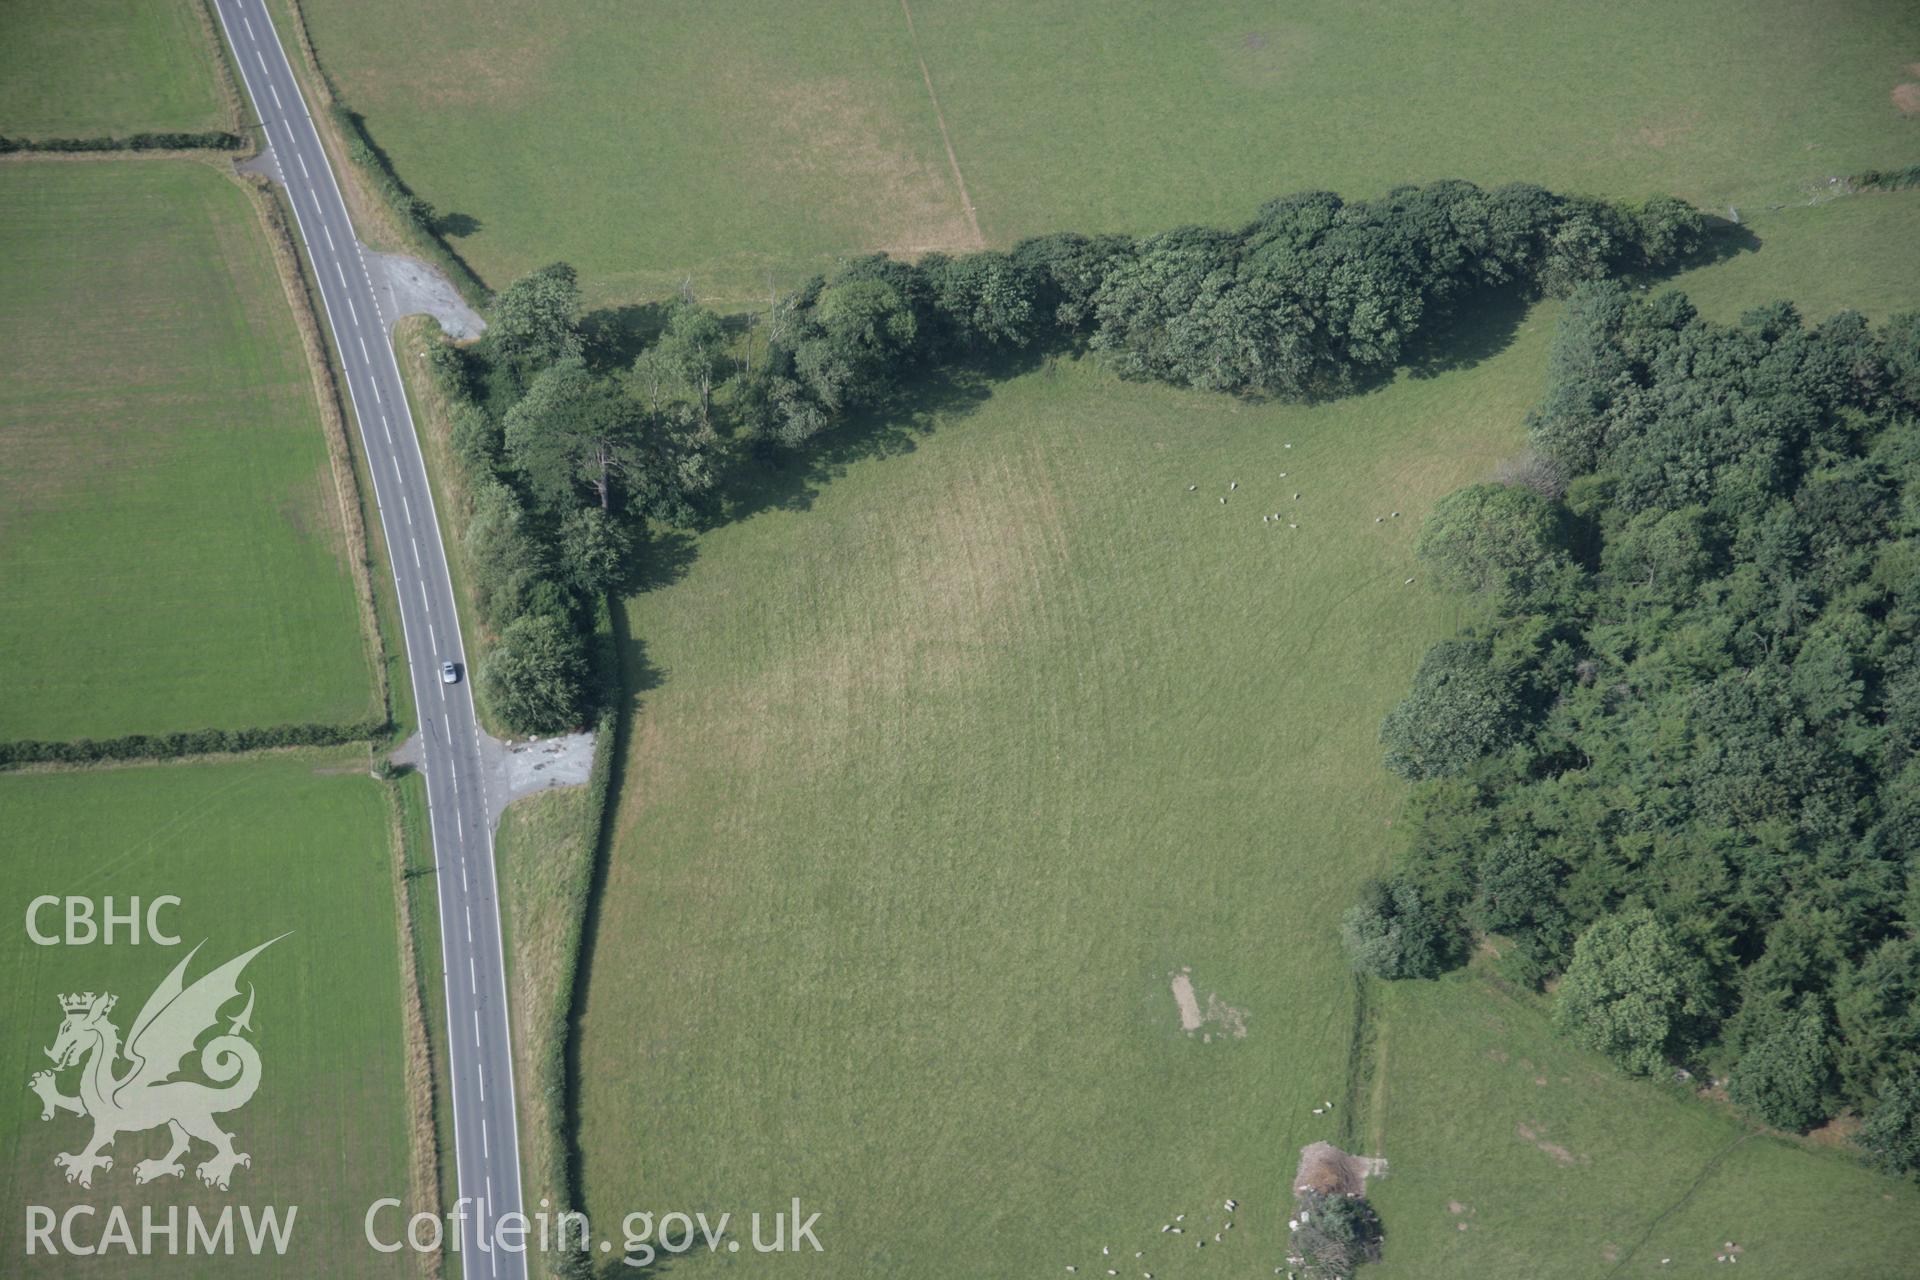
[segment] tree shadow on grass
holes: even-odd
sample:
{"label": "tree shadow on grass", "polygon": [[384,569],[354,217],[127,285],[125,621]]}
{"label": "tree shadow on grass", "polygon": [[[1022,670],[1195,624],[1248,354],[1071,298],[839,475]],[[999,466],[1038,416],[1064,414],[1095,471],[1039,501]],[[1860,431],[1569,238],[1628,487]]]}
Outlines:
{"label": "tree shadow on grass", "polygon": [[[1512,289],[1491,289],[1475,293],[1462,301],[1440,324],[1422,329],[1408,344],[1401,362],[1409,377],[1425,380],[1473,367],[1502,353],[1510,347],[1533,303]],[[1392,381],[1394,374],[1389,373],[1384,381]]]}
{"label": "tree shadow on grass", "polygon": [[[1439,322],[1422,328],[1407,343],[1400,366],[1413,378],[1426,379],[1475,366],[1508,350],[1537,299],[1511,288],[1487,288],[1462,297]],[[1663,269],[1623,273],[1617,277],[1626,288],[1651,293],[1681,273],[1717,264],[1760,249],[1762,241],[1749,227],[1708,215],[1700,249],[1686,260]],[[1398,372],[1396,368],[1353,388],[1362,393],[1392,381]]]}
{"label": "tree shadow on grass", "polygon": [[656,529],[636,541],[633,553],[624,567],[626,571],[617,592],[621,597],[666,587],[683,579],[698,555],[697,540],[691,532],[675,529]]}
{"label": "tree shadow on grass", "polygon": [[972,414],[992,398],[997,384],[1041,367],[1048,358],[1037,352],[1020,352],[973,363],[958,363],[930,369],[907,381],[886,405],[864,410],[816,438],[805,450],[743,449],[736,454],[718,481],[723,506],[715,524],[733,523],[767,510],[808,511],[823,488],[854,464],[867,459],[899,456],[913,452],[921,439]]}
{"label": "tree shadow on grass", "polygon": [[432,222],[432,230],[437,236],[460,238],[470,237],[478,232],[483,224],[478,218],[472,215],[458,212],[437,213]]}

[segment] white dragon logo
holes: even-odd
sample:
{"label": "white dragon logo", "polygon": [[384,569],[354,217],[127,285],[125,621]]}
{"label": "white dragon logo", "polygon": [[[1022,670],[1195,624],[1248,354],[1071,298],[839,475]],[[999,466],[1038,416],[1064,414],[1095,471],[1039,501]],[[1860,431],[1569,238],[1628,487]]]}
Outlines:
{"label": "white dragon logo", "polygon": [[[112,1158],[102,1153],[121,1133],[168,1127],[173,1145],[163,1157],[138,1161],[135,1182],[185,1174],[180,1159],[195,1138],[214,1146],[214,1155],[196,1167],[202,1183],[226,1191],[235,1166],[251,1164],[213,1117],[238,1109],[252,1098],[260,1081],[259,1051],[239,1033],[252,1030],[253,992],[249,984],[246,1007],[230,1020],[227,1033],[214,1036],[199,1051],[200,1071],[222,1088],[174,1078],[204,1032],[218,1022],[221,1008],[240,994],[237,979],[246,965],[277,938],[246,952],[185,987],[182,977],[200,946],[190,951],[146,1001],[122,1046],[118,1030],[108,1019],[118,997],[90,992],[60,997],[64,1018],[54,1045],[45,1051],[56,1066],[33,1074],[28,1087],[41,1098],[43,1121],[62,1111],[93,1118],[92,1139],[81,1152],[57,1154],[55,1163],[66,1170],[67,1181],[90,1188],[95,1169],[112,1170]],[[59,1093],[55,1074],[83,1062],[76,1097]],[[114,1070],[123,1057],[130,1065],[122,1075]]]}

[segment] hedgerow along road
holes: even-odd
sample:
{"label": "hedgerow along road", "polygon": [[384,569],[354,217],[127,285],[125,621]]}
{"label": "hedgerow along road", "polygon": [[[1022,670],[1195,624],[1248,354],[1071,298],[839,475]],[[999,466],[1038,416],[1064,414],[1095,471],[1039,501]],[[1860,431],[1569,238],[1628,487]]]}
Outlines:
{"label": "hedgerow along road", "polygon": [[[511,1046],[493,850],[480,739],[452,586],[425,467],[389,336],[364,256],[323,145],[263,0],[216,0],[216,10],[292,208],[318,284],[365,450],[396,585],[412,688],[422,736],[442,941],[458,1194],[470,1208],[457,1229],[464,1276],[521,1280],[526,1274],[525,1254],[498,1249],[495,1224],[522,1209]],[[463,678],[450,686],[440,676],[442,662],[456,662]]]}

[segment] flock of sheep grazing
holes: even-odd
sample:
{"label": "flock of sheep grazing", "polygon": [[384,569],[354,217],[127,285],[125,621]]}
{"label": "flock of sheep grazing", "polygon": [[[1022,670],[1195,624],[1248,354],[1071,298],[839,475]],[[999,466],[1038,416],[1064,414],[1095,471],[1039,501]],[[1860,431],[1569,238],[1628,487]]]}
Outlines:
{"label": "flock of sheep grazing", "polygon": [[[1296,530],[1300,527],[1297,521],[1286,520],[1280,512],[1261,514],[1262,525],[1275,525],[1285,522],[1289,530]],[[1227,495],[1220,496],[1218,500],[1221,505],[1228,505],[1230,495],[1238,491],[1239,487],[1237,480],[1229,482]],[[1388,515],[1374,517],[1375,524],[1382,524],[1391,519],[1398,519],[1402,516],[1400,511],[1393,511]],[[1189,484],[1187,491],[1191,493],[1197,492],[1200,487],[1196,484]],[[1303,495],[1299,490],[1292,493],[1292,500],[1299,501]],[[1404,585],[1412,585],[1415,579],[1409,576]],[[1284,479],[1289,474],[1285,471],[1280,471],[1279,478]],[[1283,447],[1290,450],[1293,446],[1289,441]]]}
{"label": "flock of sheep grazing", "polygon": [[[1223,1203],[1226,1216],[1220,1229],[1213,1234],[1213,1243],[1224,1242],[1226,1232],[1231,1230],[1234,1225],[1232,1214],[1238,1210],[1239,1202],[1230,1196]],[[1160,1228],[1160,1235],[1184,1235],[1186,1231],[1185,1223],[1187,1214],[1177,1214]],[[1112,1258],[1111,1247],[1103,1244],[1100,1251],[1103,1258]],[[1106,1276],[1114,1277],[1120,1274],[1116,1267],[1108,1266],[1104,1272]],[[1208,1242],[1203,1238],[1195,1240],[1195,1249],[1204,1249]],[[1144,1270],[1140,1273],[1144,1280],[1153,1280],[1154,1273],[1150,1270]],[[1135,1260],[1145,1259],[1146,1250],[1137,1250],[1133,1256]],[[1078,1265],[1067,1264],[1064,1269],[1069,1273],[1078,1273]]]}
{"label": "flock of sheep grazing", "polygon": [[[1239,1210],[1240,1202],[1229,1196],[1222,1205],[1226,1215],[1220,1229],[1213,1234],[1212,1243],[1224,1243],[1226,1233],[1234,1228],[1233,1214]],[[1175,1215],[1158,1229],[1162,1235],[1178,1236],[1186,1233],[1186,1213]],[[1302,1223],[1308,1220],[1308,1212],[1303,1210],[1288,1223],[1290,1231],[1297,1231]],[[1320,1116],[1331,1112],[1335,1107],[1333,1101],[1324,1101],[1321,1105],[1312,1109],[1312,1115]],[[1202,1236],[1194,1242],[1196,1249],[1204,1249],[1208,1243],[1204,1236],[1204,1223],[1201,1228]],[[1117,1277],[1120,1273],[1116,1266],[1106,1266],[1103,1273],[1109,1277]],[[1103,1259],[1113,1257],[1111,1247],[1103,1244],[1100,1250]],[[1291,1280],[1293,1273],[1277,1266],[1274,1270],[1275,1275],[1285,1274]],[[1142,1280],[1153,1280],[1154,1274],[1151,1270],[1142,1270]],[[1075,1264],[1067,1264],[1064,1269],[1068,1273],[1078,1273],[1079,1267]],[[1137,1250],[1133,1256],[1137,1261],[1145,1258],[1146,1250]]]}

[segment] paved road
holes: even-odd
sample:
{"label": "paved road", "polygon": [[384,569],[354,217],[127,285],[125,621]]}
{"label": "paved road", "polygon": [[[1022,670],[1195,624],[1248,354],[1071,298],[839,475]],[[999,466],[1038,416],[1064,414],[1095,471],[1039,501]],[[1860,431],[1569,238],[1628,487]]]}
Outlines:
{"label": "paved road", "polygon": [[[493,1223],[502,1215],[522,1211],[510,1041],[486,777],[452,589],[433,501],[395,358],[363,254],[312,119],[262,0],[216,0],[216,9],[289,196],[320,288],[375,485],[377,505],[393,565],[413,690],[422,731],[441,924],[459,1194],[472,1206],[459,1240],[465,1277],[523,1280],[526,1255],[494,1249]],[[447,687],[439,676],[442,661],[459,663],[463,682]]]}

